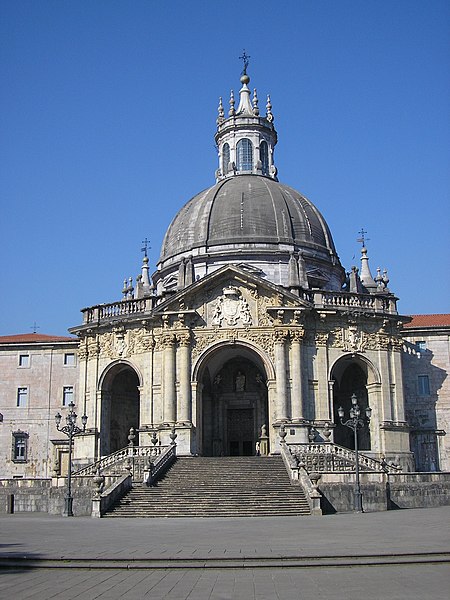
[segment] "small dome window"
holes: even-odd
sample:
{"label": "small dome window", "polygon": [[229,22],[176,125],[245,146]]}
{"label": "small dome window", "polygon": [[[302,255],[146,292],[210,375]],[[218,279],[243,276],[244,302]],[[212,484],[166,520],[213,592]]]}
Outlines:
{"label": "small dome window", "polygon": [[260,145],[260,159],[262,167],[262,174],[265,175],[269,175],[269,156],[268,145],[266,141],[262,141]]}
{"label": "small dome window", "polygon": [[237,147],[237,171],[252,171],[253,167],[253,147],[251,142],[248,138],[243,138],[238,142]]}
{"label": "small dome window", "polygon": [[225,143],[223,147],[222,154],[222,171],[223,175],[227,175],[229,166],[230,160],[230,147],[228,143]]}

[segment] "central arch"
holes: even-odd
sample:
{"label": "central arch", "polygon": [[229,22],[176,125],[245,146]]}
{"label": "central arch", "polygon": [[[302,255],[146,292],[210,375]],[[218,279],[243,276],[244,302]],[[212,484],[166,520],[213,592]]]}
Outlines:
{"label": "central arch", "polygon": [[204,456],[250,456],[255,454],[256,444],[260,437],[262,426],[269,423],[267,380],[267,369],[260,355],[245,345],[234,344],[216,347],[204,360],[198,371],[198,395],[199,451]]}

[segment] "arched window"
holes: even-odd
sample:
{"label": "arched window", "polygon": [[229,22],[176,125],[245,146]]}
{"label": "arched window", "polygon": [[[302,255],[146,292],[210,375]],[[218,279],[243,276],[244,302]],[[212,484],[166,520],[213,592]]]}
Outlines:
{"label": "arched window", "polygon": [[260,159],[262,167],[262,172],[265,176],[269,174],[269,158],[268,145],[266,141],[262,141],[260,145]]}
{"label": "arched window", "polygon": [[230,160],[230,147],[228,143],[225,143],[223,147],[222,154],[222,171],[223,175],[226,175],[228,171]]}
{"label": "arched window", "polygon": [[237,171],[252,171],[253,163],[253,147],[251,142],[249,139],[243,138],[238,142],[237,147]]}

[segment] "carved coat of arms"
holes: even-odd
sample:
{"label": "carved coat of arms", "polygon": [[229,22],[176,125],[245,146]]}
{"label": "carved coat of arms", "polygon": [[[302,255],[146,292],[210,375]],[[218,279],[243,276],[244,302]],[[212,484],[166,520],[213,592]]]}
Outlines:
{"label": "carved coat of arms", "polygon": [[223,294],[219,296],[215,305],[212,322],[216,326],[222,326],[222,325],[234,327],[240,322],[243,326],[248,326],[252,324],[252,319],[248,303],[246,299],[242,297],[240,290],[230,285],[223,289]]}

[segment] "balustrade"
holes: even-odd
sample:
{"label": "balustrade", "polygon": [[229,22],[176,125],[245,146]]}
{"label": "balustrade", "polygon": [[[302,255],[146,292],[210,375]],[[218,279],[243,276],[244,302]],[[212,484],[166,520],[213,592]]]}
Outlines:
{"label": "balustrade", "polygon": [[105,304],[87,308],[83,310],[83,319],[85,324],[96,322],[117,317],[139,314],[151,311],[152,305],[151,298],[144,298],[142,299],[138,299],[124,300],[109,304]]}
{"label": "balustrade", "polygon": [[[354,451],[332,443],[309,443],[305,444],[287,444],[288,452],[300,462],[304,464],[305,468],[308,472],[314,471],[341,472],[352,472],[355,468],[355,453]],[[359,459],[360,467],[366,471],[377,472],[397,473],[402,470],[394,465],[389,465],[384,461],[379,461],[363,454],[359,453]]]}
{"label": "balustrade", "polygon": [[161,446],[128,446],[100,459],[73,474],[77,476],[86,475],[95,475],[98,471],[103,472],[108,471],[114,467],[121,468],[130,460],[130,467],[133,472],[135,479],[139,479],[143,474],[149,460],[153,463],[157,459],[169,449],[173,446]]}

